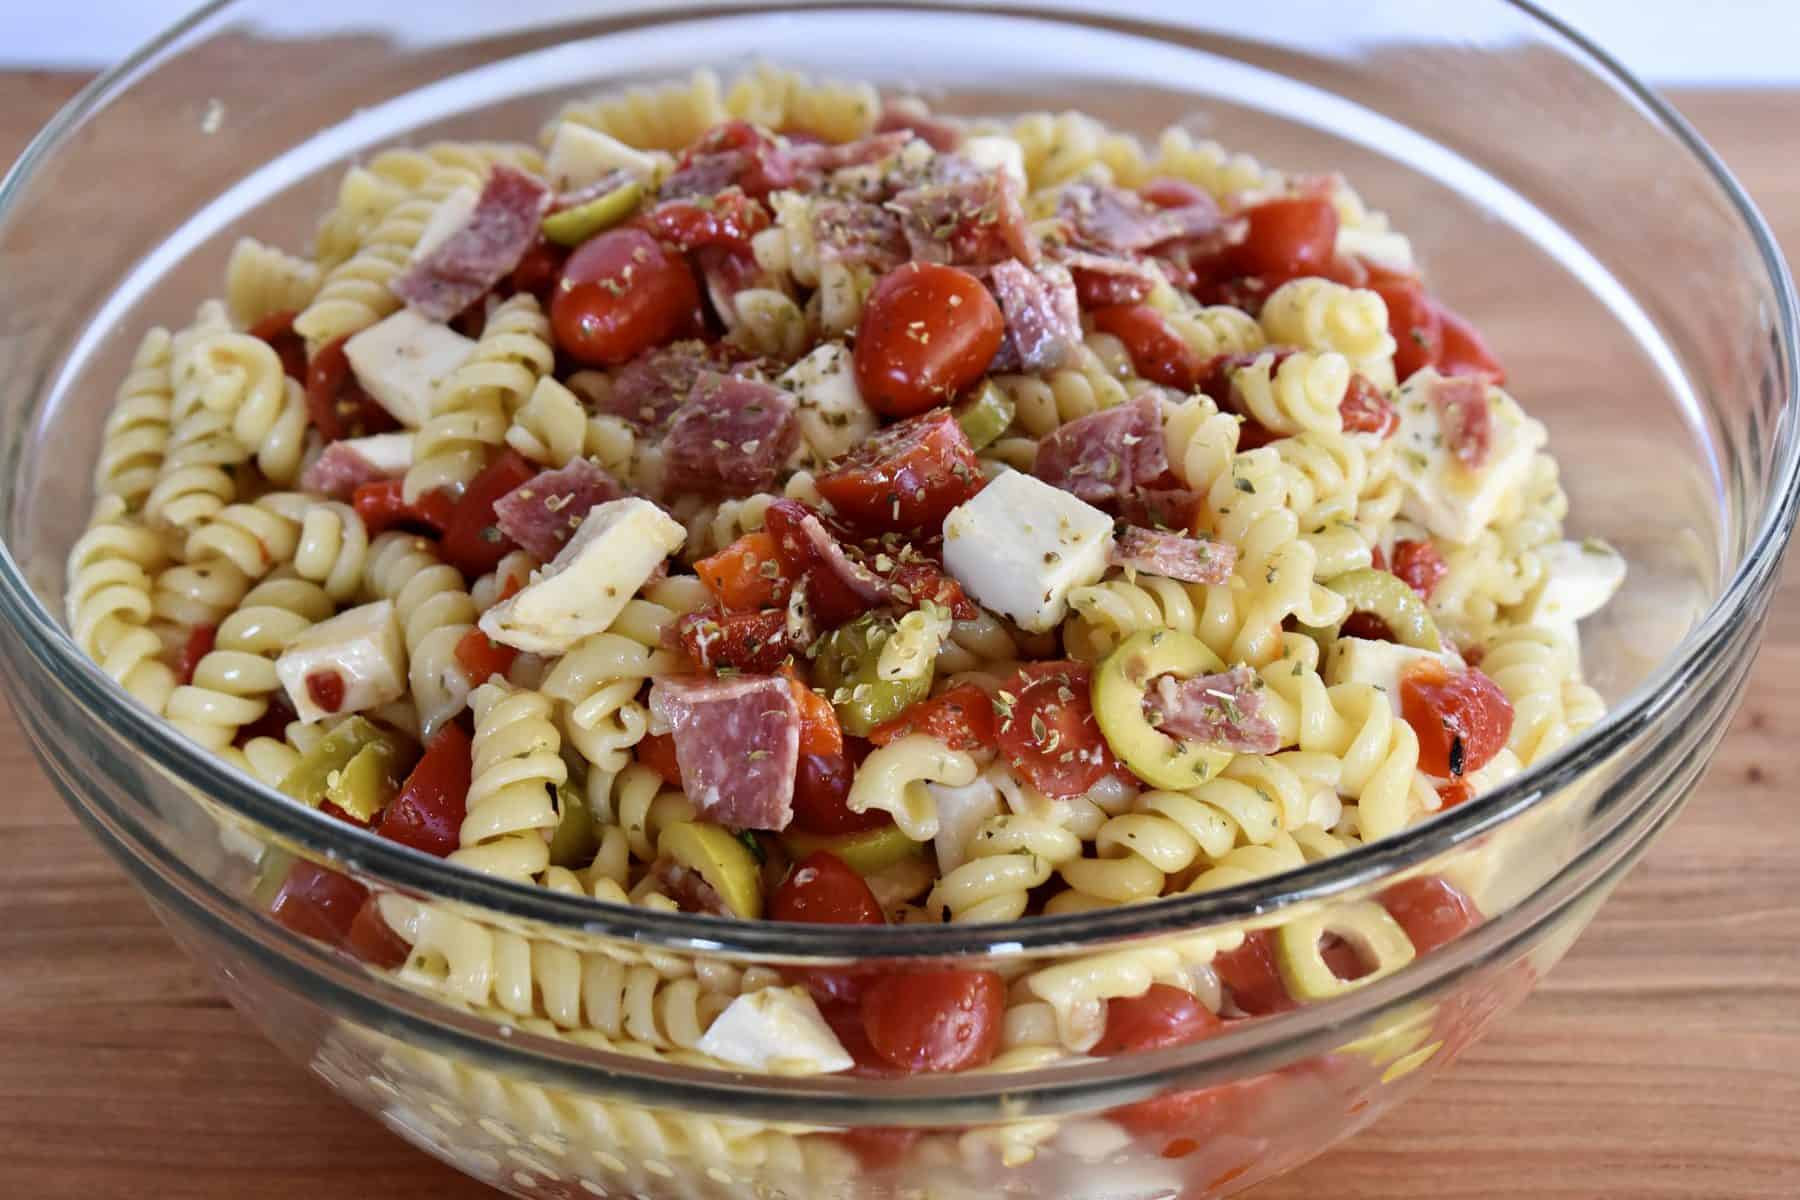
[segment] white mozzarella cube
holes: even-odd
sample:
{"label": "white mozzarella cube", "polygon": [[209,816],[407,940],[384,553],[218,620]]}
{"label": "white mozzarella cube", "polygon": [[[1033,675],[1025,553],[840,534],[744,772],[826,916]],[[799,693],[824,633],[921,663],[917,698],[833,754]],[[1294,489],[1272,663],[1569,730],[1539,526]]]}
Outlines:
{"label": "white mozzarella cube", "polygon": [[299,719],[309,724],[327,717],[371,709],[403,697],[408,690],[407,660],[401,626],[392,602],[384,600],[351,609],[310,628],[295,639],[276,661],[275,670]]}
{"label": "white mozzarella cube", "polygon": [[409,261],[417,262],[434,251],[453,234],[467,223],[478,205],[480,192],[471,185],[457,189],[440,201],[423,229],[409,257]]}
{"label": "white mozzarella cube", "polygon": [[1097,582],[1104,576],[1113,542],[1113,518],[1065,491],[1023,473],[1010,470],[999,475],[973,498],[949,512],[944,524],[944,563],[949,571],[978,603],[1012,618],[1027,631],[1044,632],[1055,628],[1067,613],[1069,592]]}
{"label": "white mozzarella cube", "polygon": [[1482,768],[1463,777],[1473,790],[1472,794],[1478,796],[1491,792],[1523,771],[1523,765],[1517,755],[1509,748],[1504,747]]}
{"label": "white mozzarella cube", "polygon": [[1517,613],[1520,620],[1571,633],[1577,622],[1595,613],[1607,603],[1623,583],[1626,571],[1624,558],[1607,544],[1595,538],[1580,542],[1565,540],[1542,547],[1537,551],[1544,568],[1544,578],[1521,605]]}
{"label": "white mozzarella cube", "polygon": [[1392,271],[1411,272],[1416,268],[1410,240],[1404,235],[1391,231],[1379,231],[1349,228],[1340,228],[1335,241],[1335,253],[1340,258],[1353,256],[1360,257]]}
{"label": "white mozzarella cube", "polygon": [[416,435],[408,430],[343,439],[336,443],[354,452],[375,470],[388,477],[396,477],[404,474],[413,465]]}
{"label": "white mozzarella cube", "polygon": [[1012,138],[1004,135],[980,135],[964,138],[957,149],[960,154],[978,167],[1003,172],[1011,176],[1023,187],[1027,182],[1023,150],[1020,144]]}
{"label": "white mozzarella cube", "polygon": [[590,509],[576,533],[551,562],[539,570],[522,590],[484,612],[478,625],[490,639],[536,654],[561,654],[586,637],[605,631],[667,556],[682,548],[686,530],[654,504],[641,498],[623,498]]}
{"label": "white mozzarella cube", "polygon": [[475,342],[440,323],[426,319],[410,309],[404,308],[349,338],[343,349],[360,386],[408,429],[419,429],[430,416],[432,397],[442,381],[466,361],[475,348]]}
{"label": "white mozzarella cube", "polygon": [[1400,712],[1400,680],[1407,671],[1424,662],[1439,664],[1450,674],[1461,673],[1465,665],[1459,656],[1451,652],[1434,652],[1383,641],[1346,637],[1336,642],[1324,667],[1324,680],[1331,685],[1350,683],[1372,685],[1383,691],[1396,713]]}
{"label": "white mozzarella cube", "polygon": [[607,134],[571,121],[562,121],[556,127],[546,162],[546,170],[552,187],[558,191],[573,191],[596,182],[613,171],[622,169],[643,180],[653,179],[661,168],[662,161],[657,155],[634,148]]}
{"label": "white mozzarella cube", "polygon": [[780,376],[776,383],[796,396],[798,403],[797,421],[805,449],[820,463],[835,459],[872,435],[878,426],[878,418],[863,401],[855,378],[852,353],[840,343],[826,343],[814,349]]}
{"label": "white mozzarella cube", "polygon": [[850,1069],[855,1064],[804,988],[794,986],[766,988],[737,997],[716,1019],[695,1047],[702,1053],[747,1070],[788,1075],[828,1074]]}
{"label": "white mozzarella cube", "polygon": [[1453,454],[1431,393],[1442,377],[1431,367],[1415,372],[1400,389],[1397,400],[1399,427],[1395,435],[1394,472],[1405,488],[1401,514],[1425,526],[1432,534],[1459,543],[1472,541],[1493,521],[1507,496],[1522,484],[1534,456],[1548,441],[1544,425],[1528,417],[1514,400],[1498,387],[1488,388],[1492,433],[1488,458],[1480,470],[1470,470]]}

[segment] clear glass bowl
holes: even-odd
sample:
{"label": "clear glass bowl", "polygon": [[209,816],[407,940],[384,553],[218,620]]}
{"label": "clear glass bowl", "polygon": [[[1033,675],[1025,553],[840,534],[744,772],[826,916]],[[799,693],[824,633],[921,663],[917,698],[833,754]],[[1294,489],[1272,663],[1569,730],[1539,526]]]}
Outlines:
{"label": "clear glass bowl", "polygon": [[[520,1196],[1196,1196],[1224,1194],[1302,1162],[1411,1092],[1532,987],[1695,787],[1738,698],[1796,507],[1795,311],[1791,285],[1768,231],[1740,189],[1684,122],[1600,52],[1521,3],[1277,3],[1237,9],[1145,3],[818,8],[722,3],[619,4],[598,15],[582,0],[515,0],[504,7],[253,3],[212,5],[91,86],[43,132],[0,186],[0,446],[12,485],[0,499],[3,680],[46,772],[235,1002],[296,1059],[402,1135],[477,1177]],[[1340,171],[1414,239],[1440,292],[1480,324],[1511,367],[1511,390],[1551,427],[1578,534],[1604,535],[1630,558],[1628,588],[1584,633],[1590,673],[1614,708],[1586,737],[1507,786],[1399,838],[1243,888],[1147,906],[1010,925],[831,931],[618,909],[473,876],[298,808],[224,767],[127,702],[61,628],[63,560],[83,524],[101,425],[140,329],[178,320],[219,287],[225,250],[242,233],[307,238],[344,163],[390,141],[528,135],[564,98],[711,65],[727,73],[761,57],[816,74],[922,88],[947,110],[991,114],[1078,106],[1141,136],[1180,120],[1266,161],[1298,170]],[[1184,1049],[1117,1059],[1015,1054],[1005,1071],[884,1083],[846,1078],[781,1079],[704,1071],[658,1049],[658,1013],[618,1035],[560,1036],[538,1017],[506,1023],[437,1003],[271,921],[255,856],[303,855],[458,918],[461,933],[492,946],[704,981],[857,958],[982,964],[1045,981],[1051,1017],[1079,1022],[1097,985],[1124,972],[1194,971],[1245,928],[1323,919],[1410,873],[1442,873],[1474,892],[1489,919],[1472,933],[1367,986]],[[1178,1137],[1104,1117],[1119,1105],[1208,1086]]]}

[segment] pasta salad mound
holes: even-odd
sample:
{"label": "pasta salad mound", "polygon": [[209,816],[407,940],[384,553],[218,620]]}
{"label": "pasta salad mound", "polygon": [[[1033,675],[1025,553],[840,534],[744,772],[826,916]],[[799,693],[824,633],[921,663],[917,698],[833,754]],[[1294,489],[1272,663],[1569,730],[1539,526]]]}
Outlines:
{"label": "pasta salad mound", "polygon": [[[391,148],[349,167],[306,255],[243,239],[225,264],[224,293],[177,330],[146,332],[103,432],[93,520],[69,558],[68,617],[77,641],[134,697],[188,737],[301,804],[471,870],[618,903],[747,919],[856,925],[1011,921],[1235,886],[1399,833],[1512,778],[1597,721],[1602,704],[1581,676],[1577,627],[1619,588],[1624,562],[1604,543],[1564,539],[1565,498],[1544,429],[1508,394],[1499,357],[1424,281],[1407,240],[1335,175],[1288,175],[1172,129],[1147,147],[1075,112],[981,123],[764,68],[725,90],[713,78],[570,105],[540,139]],[[793,977],[763,967],[703,978],[565,952],[512,955],[468,918],[298,863],[270,889],[275,917],[451,1002],[737,1069],[793,1073],[954,1071],[1172,1045],[1379,977],[1482,919],[1480,897],[1446,879],[1413,879],[1325,926],[1201,938],[1145,963]]]}

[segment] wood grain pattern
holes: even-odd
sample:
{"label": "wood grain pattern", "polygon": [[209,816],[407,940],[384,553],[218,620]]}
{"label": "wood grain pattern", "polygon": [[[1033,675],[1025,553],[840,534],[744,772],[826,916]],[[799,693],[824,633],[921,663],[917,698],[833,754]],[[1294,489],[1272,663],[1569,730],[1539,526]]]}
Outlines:
{"label": "wood grain pattern", "polygon": [[[1793,885],[1800,835],[1787,785],[1800,771],[1800,621],[1800,583],[1789,577],[1744,706],[1700,795],[1627,882],[1565,962],[1519,1012],[1420,1097],[1353,1142],[1256,1193],[1258,1200],[1436,1200],[1528,1196],[1544,1200],[1791,1197],[1800,1192],[1800,1146],[1791,1133],[1800,1104],[1800,905]],[[0,823],[7,846],[0,887],[0,1196],[43,1199],[108,1197],[289,1200],[351,1195],[403,1200],[473,1200],[491,1194],[400,1143],[278,1056],[179,953],[131,887],[62,806],[0,708],[0,776],[10,784]],[[1786,245],[1800,244],[1800,180],[1788,135],[1800,117],[1800,94],[1684,94],[1678,100],[1757,196]],[[0,162],[8,158],[80,81],[44,73],[0,75]]]}

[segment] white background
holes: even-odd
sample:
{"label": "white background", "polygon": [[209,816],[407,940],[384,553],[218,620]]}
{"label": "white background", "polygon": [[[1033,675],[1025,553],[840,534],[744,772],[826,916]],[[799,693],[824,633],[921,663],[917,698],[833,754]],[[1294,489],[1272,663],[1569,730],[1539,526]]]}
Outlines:
{"label": "white background", "polygon": [[[1720,85],[1800,84],[1800,0],[1543,0],[1544,6],[1595,39],[1640,74],[1657,84]],[[0,0],[0,41],[0,65],[101,66],[118,58],[193,6],[188,0],[75,0],[49,4],[39,0]],[[446,26],[456,25],[458,13],[476,10],[505,0],[437,0],[438,18]],[[1169,3],[1210,3],[1214,0],[1164,0]]]}

